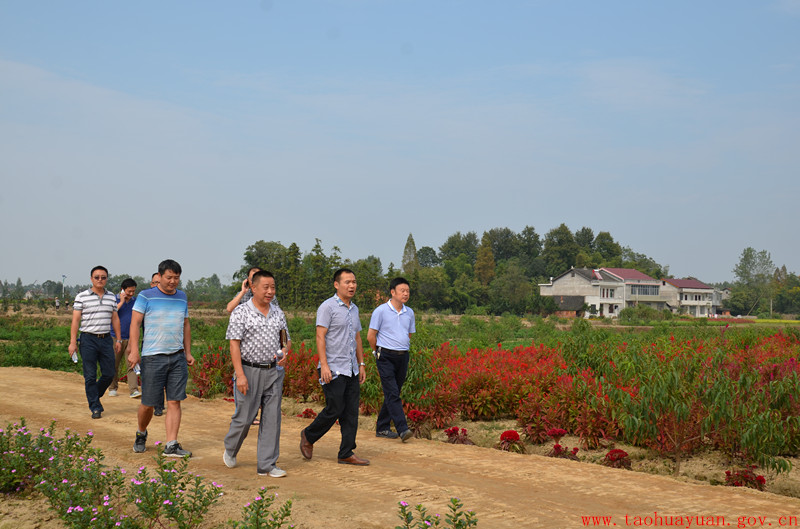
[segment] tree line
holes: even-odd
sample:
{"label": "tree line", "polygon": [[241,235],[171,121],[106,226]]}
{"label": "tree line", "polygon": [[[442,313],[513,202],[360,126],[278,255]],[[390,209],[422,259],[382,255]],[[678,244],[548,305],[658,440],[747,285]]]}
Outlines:
{"label": "tree line", "polygon": [[[475,231],[452,233],[437,250],[427,245],[417,249],[412,233],[406,240],[399,269],[392,262],[385,270],[379,258],[372,255],[356,260],[344,258],[336,245],[327,253],[318,238],[310,251],[304,253],[295,242],[287,246],[275,241],[258,241],[245,248],[242,266],[233,273],[233,284],[224,285],[216,274],[181,284],[191,302],[227,303],[239,289],[250,268],[256,266],[272,272],[277,279],[279,303],[287,309],[313,310],[332,293],[331,277],[335,269],[345,266],[354,270],[359,284],[355,302],[367,312],[387,298],[388,280],[399,275],[406,276],[412,287],[412,305],[415,309],[458,314],[550,314],[556,309],[552,298],[539,296],[538,285],[574,267],[613,267],[637,269],[654,278],[670,278],[668,267],[617,242],[609,232],[583,227],[573,232],[563,223],[542,236],[530,225],[518,232],[505,227],[485,230],[479,238]],[[800,313],[800,277],[774,265],[768,252],[746,247],[733,271],[735,282],[715,286],[731,288],[731,296],[723,303],[734,314]],[[60,282],[46,281],[40,285],[23,286],[19,278],[15,284],[2,283],[3,299],[21,299],[26,291],[33,289],[38,297],[59,297],[63,287],[68,298],[91,285],[64,287]],[[109,275],[107,288],[116,293],[126,274]],[[149,286],[149,277],[133,276],[140,290]]]}

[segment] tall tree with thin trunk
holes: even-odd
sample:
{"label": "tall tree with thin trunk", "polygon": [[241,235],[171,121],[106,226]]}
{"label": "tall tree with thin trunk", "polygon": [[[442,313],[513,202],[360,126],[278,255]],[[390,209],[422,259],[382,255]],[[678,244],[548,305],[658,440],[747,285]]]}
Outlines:
{"label": "tall tree with thin trunk", "polygon": [[409,234],[404,249],[401,267],[402,267],[403,273],[410,277],[420,267],[415,243],[412,234]]}

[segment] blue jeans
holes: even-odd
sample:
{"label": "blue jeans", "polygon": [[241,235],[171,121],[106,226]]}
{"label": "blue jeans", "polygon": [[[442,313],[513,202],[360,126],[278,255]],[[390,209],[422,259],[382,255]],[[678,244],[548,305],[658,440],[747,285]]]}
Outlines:
{"label": "blue jeans", "polygon": [[[113,348],[113,339],[110,335],[100,338],[95,335],[81,332],[79,349],[82,361],[83,374],[85,382],[85,391],[90,411],[103,411],[100,399],[113,381],[115,373],[115,356]],[[101,376],[97,379],[97,368],[99,364]]]}
{"label": "blue jeans", "polygon": [[397,433],[403,433],[408,427],[400,395],[401,390],[406,378],[409,362],[409,353],[399,354],[383,351],[376,363],[381,381],[384,397],[384,401],[377,417],[376,432],[390,430],[390,423],[394,422]]}

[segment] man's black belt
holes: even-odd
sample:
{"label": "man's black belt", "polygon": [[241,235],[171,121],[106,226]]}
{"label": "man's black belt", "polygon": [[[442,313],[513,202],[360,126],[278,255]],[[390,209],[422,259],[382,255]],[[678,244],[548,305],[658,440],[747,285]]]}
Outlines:
{"label": "man's black belt", "polygon": [[270,363],[260,363],[250,362],[246,360],[242,359],[241,361],[242,365],[250,366],[251,367],[265,369],[269,369],[274,368],[277,364],[277,360]]}
{"label": "man's black belt", "polygon": [[394,350],[378,346],[376,350],[380,353],[391,353],[395,354],[400,355],[408,353],[407,349],[404,351]]}
{"label": "man's black belt", "polygon": [[106,333],[100,334],[93,333],[82,331],[82,334],[86,334],[90,335],[103,339],[110,336],[110,333]]}

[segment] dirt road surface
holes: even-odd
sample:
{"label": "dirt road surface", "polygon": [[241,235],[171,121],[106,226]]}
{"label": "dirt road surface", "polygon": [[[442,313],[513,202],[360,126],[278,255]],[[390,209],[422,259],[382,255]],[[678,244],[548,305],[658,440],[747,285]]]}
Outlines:
{"label": "dirt road surface", "polygon": [[[387,529],[397,526],[397,501],[425,504],[431,512],[444,514],[449,497],[459,497],[468,509],[476,511],[480,529],[567,528],[605,525],[599,518],[596,525],[582,517],[611,516],[610,525],[619,527],[698,526],[697,518],[678,521],[675,517],[702,517],[707,525],[724,520],[727,527],[778,527],[791,521],[780,516],[800,516],[800,500],[744,489],[686,483],[663,477],[538,456],[513,454],[490,449],[414,439],[407,443],[375,438],[371,418],[363,419],[356,454],[373,462],[364,468],[336,464],[339,433],[336,427],[315,445],[314,458],[306,462],[299,453],[299,434],[310,420],[289,416],[283,417],[279,466],[288,472],[287,478],[275,479],[257,476],[255,464],[255,429],[246,440],[234,469],[229,469],[222,464],[222,440],[227,431],[234,404],[221,399],[203,401],[191,397],[184,402],[180,442],[194,453],[190,470],[224,485],[225,495],[207,516],[211,523],[238,517],[242,506],[254,497],[259,487],[276,485],[280,500],[293,499],[293,521],[298,529]],[[103,397],[104,418],[92,421],[86,402],[81,375],[30,368],[0,368],[0,421],[4,424],[25,417],[30,427],[46,426],[55,418],[60,436],[66,426],[79,433],[94,432],[93,445],[103,450],[107,463],[133,470],[144,464],[153,467],[153,442],[164,439],[164,419],[155,418],[149,430],[148,451],[143,454],[132,453],[138,400],[128,398],[124,383],[119,397]],[[30,501],[1,500],[0,527],[58,527],[60,522],[41,508],[33,508]]]}

